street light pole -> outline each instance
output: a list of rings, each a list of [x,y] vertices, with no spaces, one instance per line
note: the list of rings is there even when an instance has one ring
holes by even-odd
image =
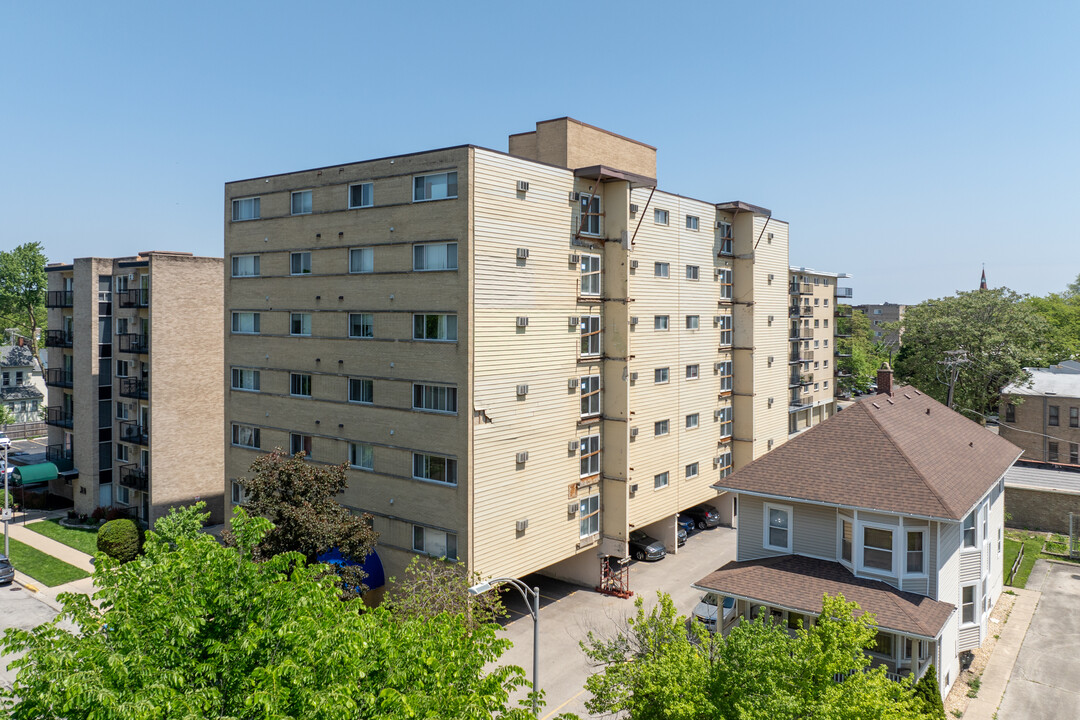
[[[480,583],[469,588],[470,595],[479,595],[491,590],[493,586],[499,583],[506,583],[517,589],[526,603],[533,621],[533,632],[532,713],[534,717],[538,717],[539,678],[539,608],[540,594],[539,587],[529,588],[526,584],[515,578],[503,577]]]

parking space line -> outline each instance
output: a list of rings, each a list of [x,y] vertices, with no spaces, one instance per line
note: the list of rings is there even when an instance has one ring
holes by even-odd
[[[587,688],[583,688],[576,693],[576,694],[569,698],[557,707],[553,709],[546,714],[542,716],[541,720],[546,720],[554,715],[585,692]]]

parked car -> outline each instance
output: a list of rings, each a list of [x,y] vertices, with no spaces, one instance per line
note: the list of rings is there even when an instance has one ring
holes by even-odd
[[[688,533],[686,529],[680,526],[677,530],[677,544],[680,548],[682,546],[686,543],[688,537]]]
[[[688,534],[694,531],[696,526],[693,519],[681,513],[677,518],[677,525],[681,530],[685,530]]]
[[[681,515],[691,519],[694,523],[697,529],[701,530],[718,526],[720,523],[720,517],[718,512],[710,506],[706,505],[698,505],[683,511]]]
[[[640,561],[645,560],[653,561],[663,559],[666,555],[666,548],[660,541],[647,535],[644,531],[636,530],[630,533],[629,538],[629,549],[631,556]]]
[[[10,584],[14,579],[14,569],[8,557],[0,554],[0,584]]]
[[[718,607],[722,605],[723,609],[722,619],[723,625],[727,625],[734,616],[735,612],[735,598],[727,596],[722,597],[712,593],[705,593],[693,611],[693,617],[699,621],[711,632],[717,632],[717,617]]]

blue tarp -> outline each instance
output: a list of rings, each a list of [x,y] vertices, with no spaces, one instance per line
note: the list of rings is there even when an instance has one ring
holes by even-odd
[[[372,551],[361,565],[367,576],[364,582],[371,590],[385,585],[385,577],[382,563],[376,552]],[[343,556],[336,547],[318,557],[317,560],[321,563],[337,565],[358,565],[353,559]]]

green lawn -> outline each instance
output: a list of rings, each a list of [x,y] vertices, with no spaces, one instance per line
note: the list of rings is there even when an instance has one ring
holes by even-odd
[[[25,527],[49,538],[92,556],[97,552],[96,541],[97,535],[96,530],[85,530],[62,527],[57,520],[46,520],[27,524]]]
[[[1004,554],[1003,571],[1006,578],[1018,553],[1021,542],[1025,545],[1024,557],[1012,583],[1013,587],[1024,588],[1034,565],[1041,552],[1044,541],[1044,535],[1024,531],[1010,530],[1006,532]]]
[[[10,543],[10,560],[16,569],[40,583],[50,587],[63,584],[90,576],[86,572],[36,549],[11,538]]]

